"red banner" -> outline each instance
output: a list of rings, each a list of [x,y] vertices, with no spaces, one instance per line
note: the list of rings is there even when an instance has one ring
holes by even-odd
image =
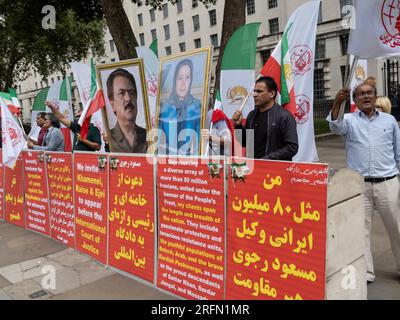
[[[15,164],[14,168],[11,169],[5,166],[5,205],[6,221],[10,223],[21,227],[25,227],[24,199],[23,169],[23,154],[22,152]]]
[[[49,213],[48,198],[47,184],[45,171],[44,154],[43,152],[27,151],[23,153],[25,183],[25,204],[26,224],[26,228],[40,233],[46,235],[50,235]]]
[[[4,167],[2,159],[2,149],[0,149],[0,220],[5,220],[4,199]]]
[[[227,299],[241,300],[248,299],[324,299],[325,284],[327,187],[328,175],[328,167],[324,165],[298,164],[287,162],[274,162],[257,160],[252,163],[243,159],[236,159],[237,165],[231,165],[229,178],[227,236],[227,280],[226,295]]]
[[[52,152],[54,153],[46,153],[46,165],[50,199],[50,215],[51,237],[68,247],[73,248],[75,247],[75,221],[74,212],[72,172],[73,168],[72,161],[72,154]]]
[[[158,161],[158,171],[157,182],[159,189],[158,197],[159,205],[159,253],[157,286],[174,294],[190,299],[224,299],[224,265],[225,229],[224,204],[225,200],[224,191],[224,177],[223,162],[217,162],[212,167],[201,163],[196,159],[183,158],[179,159],[168,159],[160,157]]]
[[[109,265],[146,280],[150,282],[154,282],[154,239],[155,234],[154,203],[154,179],[153,164],[148,162],[147,157],[111,156],[110,161],[109,224],[109,248],[108,263]]]
[[[96,154],[84,154],[74,153],[74,184],[75,206],[76,242],[76,249],[81,252],[89,255],[103,264],[107,264],[107,185],[108,173],[107,156]]]

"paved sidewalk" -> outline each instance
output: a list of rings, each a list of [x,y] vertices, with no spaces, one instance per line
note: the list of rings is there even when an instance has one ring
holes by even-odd
[[[67,249],[50,239],[8,224],[0,223],[0,300],[5,299],[133,299],[137,300],[144,299],[148,300],[159,299],[177,299],[172,296],[111,270],[107,270],[88,257]],[[373,222],[372,247],[376,271],[376,281],[368,287],[368,299],[400,299],[400,280],[395,273],[395,263],[390,248],[386,232],[378,215]],[[341,137],[326,137],[317,141],[317,147],[320,158],[320,162],[329,164],[332,169],[337,170],[345,167],[345,154]],[[56,271],[56,289],[42,290],[43,275],[42,271],[44,266],[53,266]]]

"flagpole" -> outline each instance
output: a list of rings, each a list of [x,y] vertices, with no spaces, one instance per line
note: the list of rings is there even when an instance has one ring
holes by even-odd
[[[21,120],[19,116],[17,116],[18,121],[23,133],[23,135],[25,140],[28,141],[28,138],[24,128]]]
[[[243,109],[245,104],[247,103],[247,101],[252,93],[253,91],[257,80],[261,78],[262,75],[260,73],[257,78],[249,92],[244,101],[239,109],[239,111],[243,111],[241,110]]]
[[[352,79],[355,72],[355,70],[359,60],[359,58],[358,56],[354,56],[353,62],[350,69],[350,73],[349,73],[344,86],[345,88],[349,88],[351,83],[351,79]],[[338,120],[342,120],[344,116],[344,109],[347,101],[343,101],[340,108],[338,118]],[[348,60],[350,59],[350,55],[348,55]]]

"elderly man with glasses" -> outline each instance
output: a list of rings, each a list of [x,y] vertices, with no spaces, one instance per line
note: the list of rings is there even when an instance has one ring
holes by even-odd
[[[376,89],[372,84],[364,83],[356,88],[352,94],[357,108],[356,112],[349,114],[345,114],[343,119],[339,119],[339,111],[341,103],[349,99],[349,90],[345,89],[340,90],[336,96],[332,109],[327,118],[332,133],[342,136],[345,141],[348,167],[358,172],[364,177],[365,185],[363,193],[364,198],[367,271],[367,282],[372,283],[375,278],[371,249],[370,239],[372,220],[374,209],[381,215],[384,225],[388,233],[392,249],[397,265],[397,272],[400,280],[400,185],[398,176],[400,168],[400,133],[398,124],[393,116],[376,110]]]

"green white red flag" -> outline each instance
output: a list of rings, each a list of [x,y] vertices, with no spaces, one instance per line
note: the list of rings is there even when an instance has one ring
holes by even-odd
[[[230,119],[238,108],[239,109],[247,97],[249,97],[242,110],[244,117],[247,117],[248,113],[254,108],[254,103],[253,96],[251,95],[255,77],[255,69],[257,42],[260,23],[250,23],[238,28],[232,35],[225,48],[221,64],[221,74],[220,85],[221,101],[224,108],[224,112]]]
[[[97,84],[95,67],[93,59],[91,59],[91,68],[89,69],[86,64],[74,62],[70,64],[74,74],[77,84],[82,103],[84,107],[78,123],[81,127],[80,133],[83,139],[87,137],[89,125],[93,121],[92,117],[96,117],[97,122],[95,124],[102,133],[103,127],[101,117],[101,109],[105,106],[105,102],[103,92],[98,84]]]
[[[71,78],[67,77],[62,80],[55,81],[51,86],[40,91],[35,98],[32,108],[31,125],[31,131],[29,135],[32,139],[37,140],[41,128],[36,125],[36,120],[38,113],[44,112],[48,113],[52,113],[51,109],[47,108],[45,104],[46,101],[50,101],[57,106],[63,116],[70,120],[73,120],[73,113],[71,101]],[[72,146],[73,136],[70,130],[61,124],[61,128],[60,129],[63,134],[64,138],[65,151],[68,152],[72,150]]]

